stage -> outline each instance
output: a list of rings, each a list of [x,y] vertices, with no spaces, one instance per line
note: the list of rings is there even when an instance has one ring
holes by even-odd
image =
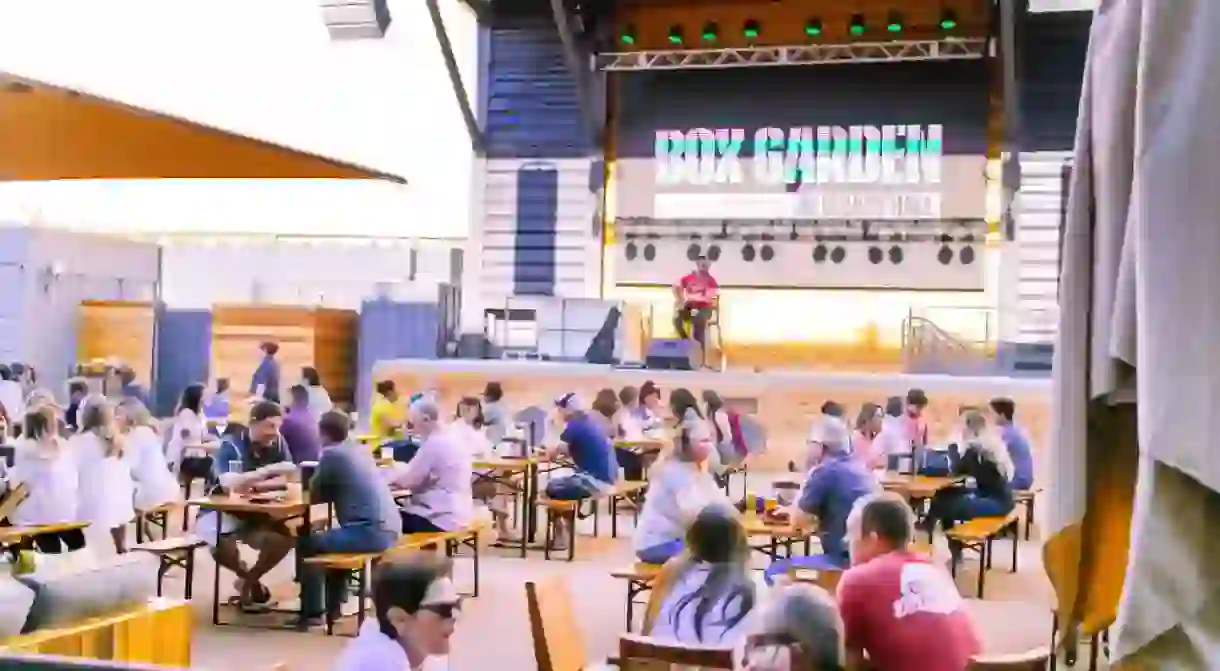
[[[1009,396],[1016,401],[1019,423],[1030,435],[1039,472],[1046,460],[1036,456],[1046,451],[1050,425],[1051,381],[997,377],[957,377],[944,375],[858,374],[811,372],[698,372],[624,369],[591,364],[487,360],[424,360],[402,359],[378,362],[374,368],[374,381],[393,380],[400,392],[434,391],[444,406],[454,406],[462,396],[480,396],[487,382],[500,381],[509,407],[515,410],[534,405],[549,409],[555,397],[570,391],[580,392],[590,402],[599,389],[638,386],[651,379],[665,392],[684,386],[697,394],[705,389],[715,390],[731,405],[758,416],[768,429],[768,452],[753,463],[759,470],[782,470],[789,460],[801,460],[811,421],[824,401],[833,400],[845,405],[852,421],[862,402],[883,403],[888,396],[903,395],[910,388],[922,388],[929,397],[928,417],[934,441],[946,437],[963,405],[984,407],[993,396]]]

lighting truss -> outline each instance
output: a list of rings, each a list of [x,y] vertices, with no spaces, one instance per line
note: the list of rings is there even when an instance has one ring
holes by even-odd
[[[594,58],[596,67],[604,71],[629,71],[791,66],[860,63],[889,63],[921,61],[977,59],[987,55],[988,46],[986,38],[947,38],[938,40],[923,40],[786,46],[644,51],[597,54]]]
[[[987,233],[987,222],[980,218],[900,219],[841,219],[753,220],[673,219],[656,219],[648,217],[617,218],[614,225],[623,239],[742,240],[786,240],[817,239],[850,241],[871,240],[912,242],[921,241],[941,241],[970,239],[982,241]]]

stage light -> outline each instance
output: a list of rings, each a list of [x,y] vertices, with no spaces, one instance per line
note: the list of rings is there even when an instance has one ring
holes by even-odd
[[[643,255],[645,260],[650,262],[655,260],[656,256],[656,246],[650,243],[644,246]]]
[[[854,14],[851,18],[849,28],[850,35],[856,36],[863,35],[865,31],[866,27],[864,16],[861,14]]]
[[[904,259],[904,253],[902,247],[898,245],[893,245],[888,251],[888,256],[891,263],[895,265],[901,264]]]
[[[763,262],[769,262],[773,260],[775,256],[774,248],[770,245],[762,245],[760,253],[760,257]]]
[[[753,262],[756,256],[756,251],[752,244],[748,243],[742,247],[741,252],[742,259],[747,262]]]
[[[620,35],[620,43],[627,45],[634,45],[636,41],[636,29],[634,25],[629,24],[624,29]]]
[[[688,260],[693,262],[697,260],[701,254],[701,246],[696,244],[692,244],[688,246],[686,253]]]
[[[825,262],[829,253],[828,249],[825,245],[819,244],[813,248],[812,255],[813,262],[820,264]]]
[[[638,249],[636,243],[630,241],[625,247],[625,254],[626,260],[631,261],[637,257],[638,253]]]
[[[668,37],[668,41],[673,44],[680,45],[683,43],[683,31],[682,27],[678,25],[674,25],[669,30]]]
[[[881,263],[884,257],[882,250],[875,246],[869,246],[867,253],[867,257],[870,263],[875,265]]]
[[[941,13],[940,27],[944,30],[954,30],[957,26],[957,20],[956,13],[950,9],[946,9]]]
[[[943,265],[948,265],[952,263],[954,256],[952,249],[946,245],[942,245],[937,254],[938,261]]]
[[[846,250],[840,246],[836,246],[831,252],[830,257],[831,261],[835,264],[840,264],[846,259]]]
[[[959,260],[964,265],[970,265],[975,259],[975,252],[971,246],[965,246],[959,252]]]
[[[703,40],[707,42],[715,42],[717,39],[719,30],[717,24],[713,22],[704,24],[701,35]]]
[[[746,21],[743,26],[743,35],[748,39],[756,39],[760,34],[760,24],[755,20],[751,19]]]
[[[887,30],[893,33],[897,33],[903,31],[903,18],[900,12],[894,11],[889,11],[887,19]]]
[[[820,37],[823,29],[821,20],[817,18],[812,18],[805,23],[805,32],[808,37]]]
[[[719,260],[721,256],[721,246],[713,244],[709,248],[707,252],[707,257],[710,261],[715,262]]]

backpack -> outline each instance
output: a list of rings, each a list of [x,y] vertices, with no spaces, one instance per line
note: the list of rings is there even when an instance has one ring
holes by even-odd
[[[753,454],[763,454],[766,450],[766,431],[762,424],[752,416],[744,416],[733,410],[728,410],[728,416],[734,448],[741,459]]]

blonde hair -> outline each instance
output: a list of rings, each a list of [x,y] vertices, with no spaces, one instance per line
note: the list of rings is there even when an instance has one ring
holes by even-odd
[[[143,426],[151,428],[155,432],[157,428],[155,419],[147,408],[139,399],[132,397],[126,397],[118,405],[116,409],[122,414],[122,425],[132,428]]]
[[[45,438],[58,439],[59,425],[58,418],[53,408],[45,405],[28,408],[23,421],[23,436],[37,443]]]
[[[44,388],[38,388],[31,391],[26,398],[26,408],[37,408],[46,405],[54,407],[57,403],[53,392]]]
[[[991,462],[1004,477],[1008,478],[1013,471],[1007,451],[1002,442],[988,430],[986,420],[982,413],[976,410],[967,410],[963,415],[962,438],[967,447],[972,446],[977,447],[984,458]]]
[[[80,433],[93,432],[105,445],[107,455],[112,455],[118,452],[121,448],[114,430],[114,405],[109,399],[100,395],[91,395],[81,404],[80,417]]]

